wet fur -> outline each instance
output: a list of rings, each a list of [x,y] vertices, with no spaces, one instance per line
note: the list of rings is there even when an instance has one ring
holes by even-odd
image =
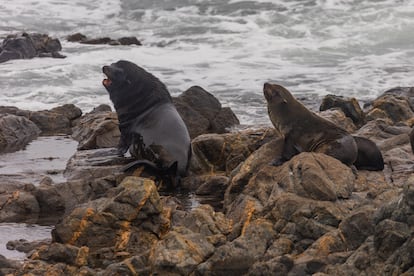
[[[310,111],[298,101],[293,96],[287,89],[280,85],[265,83],[263,91],[268,104],[268,110],[269,116],[275,128],[284,138],[284,144],[281,156],[277,156],[272,165],[279,165],[301,152],[317,152],[324,153],[333,157],[350,166],[354,164],[359,169],[382,170],[384,166],[381,153],[375,143],[365,138],[354,138],[345,130],[337,126],[333,123],[321,117]]]
[[[104,80],[103,84],[107,90],[117,112],[119,121],[119,127],[121,134],[118,150],[119,154],[123,155],[129,150],[132,156],[138,159],[125,169],[129,170],[140,165],[150,167],[158,173],[166,172],[170,175],[175,167],[174,175],[181,176],[186,175],[191,154],[191,146],[188,131],[183,121],[172,102],[171,97],[165,85],[157,78],[132,62],[121,60],[108,66],[104,66],[102,70],[108,78]]]

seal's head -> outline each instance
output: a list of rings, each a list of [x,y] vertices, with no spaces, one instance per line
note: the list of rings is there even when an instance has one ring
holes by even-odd
[[[120,61],[107,66],[103,66],[102,70],[106,77],[103,81],[102,83],[109,93],[111,93],[129,84],[130,84],[126,70],[123,67],[121,61]]]
[[[118,113],[118,117],[127,117],[130,119],[135,118],[144,112],[161,105],[165,103],[172,103],[171,97],[165,85],[153,75],[134,63],[124,60],[120,60],[116,62],[102,67],[102,71],[106,76],[102,83],[106,89],[114,106]]]
[[[277,105],[287,104],[289,99],[288,95],[290,94],[283,86],[276,84],[265,83],[263,89],[264,95],[269,105],[270,104],[279,104]]]

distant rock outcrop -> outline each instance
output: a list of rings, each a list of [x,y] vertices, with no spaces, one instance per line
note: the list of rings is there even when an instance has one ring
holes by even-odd
[[[62,58],[66,58],[58,52],[62,50],[60,41],[56,38],[52,38],[46,34],[32,33],[23,33],[21,34],[13,34],[6,37],[3,41],[0,47],[0,63],[5,62],[9,60],[16,59],[30,59],[36,57],[45,57]]]
[[[118,39],[113,39],[108,37],[94,38],[89,38],[84,35],[80,33],[76,33],[71,35],[67,36],[67,40],[70,42],[78,42],[84,44],[90,44],[94,45],[99,44],[107,44],[116,46],[117,45],[136,45],[140,46],[142,45],[140,41],[135,37],[134,36],[128,37],[122,37]]]

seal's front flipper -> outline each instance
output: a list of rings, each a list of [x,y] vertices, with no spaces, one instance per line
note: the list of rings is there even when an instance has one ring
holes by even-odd
[[[178,186],[179,186],[180,182],[181,182],[181,178],[177,173],[178,166],[178,162],[176,161],[172,163],[166,171],[166,174],[169,176],[170,180],[169,178],[172,187],[174,188]]]
[[[140,166],[144,166],[152,171],[157,174],[157,173],[161,173],[163,170],[159,168],[156,164],[148,160],[142,159],[138,160],[136,160],[124,166],[121,170],[123,172],[128,172],[133,170]]]

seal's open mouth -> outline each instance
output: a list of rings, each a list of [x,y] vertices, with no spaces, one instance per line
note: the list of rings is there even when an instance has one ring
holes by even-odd
[[[107,87],[111,86],[112,82],[109,78],[105,78],[102,83],[103,83],[104,86]]]
[[[106,78],[102,81],[102,82],[105,87],[107,87],[111,86],[112,82],[110,78],[109,73],[108,66],[104,66],[102,69],[103,72]]]

